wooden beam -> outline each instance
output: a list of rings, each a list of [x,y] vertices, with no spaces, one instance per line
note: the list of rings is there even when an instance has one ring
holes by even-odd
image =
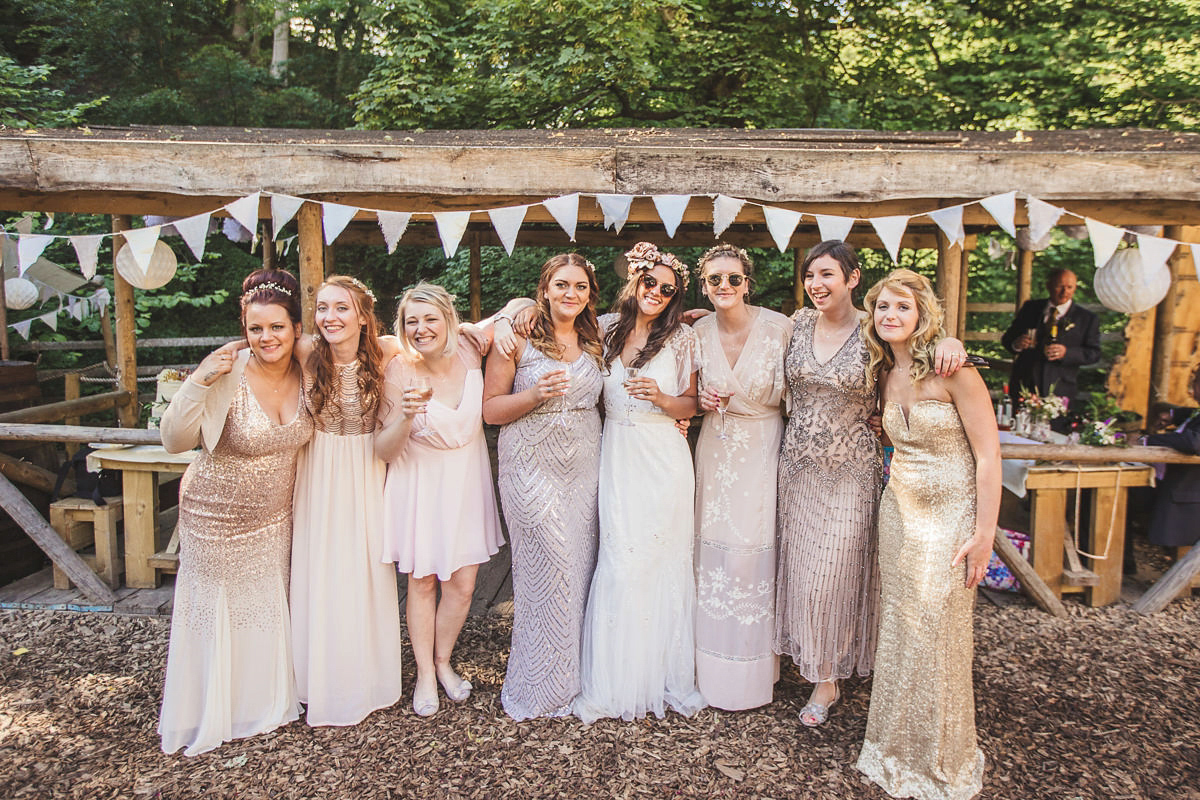
[[[969,250],[963,246],[959,251],[959,263],[960,283],[956,322],[957,336],[962,339],[967,330],[967,315],[969,271]]]
[[[469,237],[469,284],[470,322],[478,322],[482,317],[482,279],[481,274],[482,266],[480,236],[478,232],[470,232]]]
[[[0,453],[0,473],[10,480],[26,485],[48,494],[53,493],[57,479],[56,474],[39,466],[23,461],[5,453]],[[74,477],[69,475],[62,485],[63,493],[72,493],[74,489]]]
[[[1186,588],[1190,586],[1193,578],[1200,573],[1200,546],[1194,546],[1139,598],[1133,606],[1134,610],[1142,614],[1156,613],[1164,608]]]
[[[120,409],[132,402],[135,396],[122,389],[114,392],[108,392],[1,413],[0,422],[11,423],[39,423],[54,422],[115,407]]]
[[[55,566],[64,571],[86,597],[95,602],[109,604],[115,602],[114,594],[87,565],[84,561],[59,535],[40,514],[32,504],[4,475],[0,475],[0,505],[51,560]]]
[[[116,354],[117,386],[132,396],[137,397],[137,374],[134,288],[115,269],[116,258],[125,242],[123,237],[113,237],[112,241],[114,268],[114,301],[116,312]],[[118,415],[121,426],[129,428],[137,427],[140,415],[137,403],[128,403],[120,407]],[[117,215],[112,218],[112,231],[116,233],[132,228],[132,221],[129,216]]]
[[[796,246],[793,250],[793,271],[794,275],[793,292],[793,306],[792,311],[803,307],[805,299],[804,278],[802,272],[802,268],[806,253],[806,249]]]
[[[0,361],[6,361],[10,360],[7,318],[7,304],[5,282],[4,276],[0,272]]]
[[[11,423],[0,423],[0,440],[21,441],[104,443],[135,445],[161,445],[161,436],[157,429],[125,428],[110,428],[98,427]]]
[[[115,369],[117,362],[115,339],[111,316],[108,304],[101,308],[101,316],[100,327],[105,355],[106,362],[110,368]]]
[[[1014,312],[1019,311],[1022,305],[1032,298],[1032,271],[1035,252],[1031,250],[1018,250],[1018,270],[1017,293]]]
[[[1178,303],[1178,286],[1182,258],[1171,257],[1166,264],[1171,274],[1171,282],[1166,295],[1156,306],[1156,310],[1151,368],[1151,405],[1156,402],[1168,402],[1171,395],[1171,365],[1176,323],[1176,310]],[[1178,226],[1170,226],[1163,232],[1166,238],[1179,238],[1182,232]]]
[[[1034,568],[1011,542],[1002,529],[997,528],[995,535],[993,547],[996,554],[1007,566],[1020,583],[1022,591],[1033,600],[1039,607],[1056,617],[1065,618],[1069,615],[1061,601],[1037,573]]]
[[[1100,463],[1113,464],[1127,462],[1146,464],[1167,463],[1200,464],[1200,456],[1186,454],[1168,447],[1133,446],[1127,447],[1103,447],[1082,445],[1022,444],[1001,443],[1001,454],[1003,459],[1021,459],[1041,461],[1062,461],[1082,463]]]
[[[936,290],[944,305],[944,327],[949,335],[961,338],[962,332],[959,328],[959,306],[963,281],[961,251],[957,244],[951,241],[942,232],[938,231],[937,240]]]
[[[299,279],[301,287],[301,298],[303,325],[304,332],[311,335],[315,331],[313,319],[314,315],[316,290],[325,278],[325,250],[321,210],[321,206],[314,203],[305,203],[300,208],[297,215],[299,258]]]

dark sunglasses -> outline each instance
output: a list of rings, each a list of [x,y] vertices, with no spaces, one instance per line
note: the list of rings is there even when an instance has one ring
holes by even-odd
[[[658,288],[661,296],[665,298],[670,298],[674,296],[677,290],[675,285],[668,283],[660,283],[656,278],[651,275],[646,274],[641,277],[641,281],[644,288],[648,291]]]
[[[726,275],[712,274],[706,277],[707,282],[710,287],[717,288],[722,284],[724,278],[728,278],[729,285],[732,287],[740,287],[746,279],[744,275],[735,273]]]

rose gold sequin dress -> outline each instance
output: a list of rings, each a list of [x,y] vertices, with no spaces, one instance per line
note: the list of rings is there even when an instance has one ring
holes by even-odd
[[[299,711],[292,663],[287,589],[292,530],[292,495],[298,451],[312,436],[312,420],[302,404],[293,420],[283,426],[273,423],[262,410],[243,379],[235,395],[220,439],[213,452],[202,451],[182,477],[179,508],[180,564],[175,593],[163,702],[158,728],[164,752],[172,753],[184,746],[187,756],[205,752],[228,740],[266,732],[297,718]]]
[[[974,534],[976,519],[975,458],[954,404],[924,399],[913,404],[906,422],[901,406],[888,402],[882,422],[896,449],[879,514],[879,561],[882,580],[880,630],[865,741],[856,767],[895,797],[914,797],[923,800],[967,800],[981,791],[984,757],[976,743],[972,678],[974,591],[964,588],[965,566],[950,567],[957,550]]]
[[[375,710],[393,705],[401,695],[401,634],[396,574],[383,560],[383,492],[386,464],[374,456],[374,414],[363,413],[357,382],[358,363],[338,365],[340,389],[336,404],[328,402],[316,420],[317,431],[298,469],[295,498],[295,524],[291,588],[296,674],[301,701],[307,704],[306,721],[311,725],[354,725]]]

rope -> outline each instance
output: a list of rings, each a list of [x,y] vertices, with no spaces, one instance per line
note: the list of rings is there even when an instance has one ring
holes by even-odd
[[[1115,494],[1111,506],[1108,529],[1105,539],[1105,547],[1103,555],[1092,554],[1085,551],[1080,547],[1079,539],[1081,492],[1081,482],[1082,470],[1077,467],[1077,471],[1073,540],[1075,549],[1080,556],[1095,560],[1108,560],[1111,546],[1117,507],[1119,503],[1119,492]],[[1116,463],[1116,479],[1114,489],[1119,491],[1122,468],[1121,463]]]

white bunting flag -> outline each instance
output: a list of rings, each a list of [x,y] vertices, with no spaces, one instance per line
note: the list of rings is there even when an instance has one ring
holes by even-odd
[[[520,227],[525,217],[528,205],[518,206],[489,210],[488,215],[496,232],[508,255],[512,254]]]
[[[633,195],[613,194],[596,194],[596,200],[604,215],[604,226],[606,230],[612,228],[619,234],[628,219],[633,199]]]
[[[53,330],[57,331],[57,311],[51,311],[36,318],[38,319]]]
[[[570,241],[575,241],[576,229],[578,216],[579,194],[576,193],[546,200],[541,203],[569,236]]]
[[[18,275],[23,276],[25,272],[39,257],[52,240],[54,236],[35,234],[23,235],[18,236]]]
[[[393,253],[399,241],[406,229],[412,216],[410,212],[377,211],[377,220],[385,240],[389,254]],[[286,242],[285,247],[290,247],[290,237]]]
[[[48,285],[38,282],[39,304],[43,304],[48,300],[56,296],[60,297],[60,306],[61,304],[61,294],[57,292],[54,288]]]
[[[713,218],[714,238],[720,237],[736,219],[746,201],[718,194],[713,200]]]
[[[246,230],[253,233],[258,228],[260,193],[256,192],[233,202],[224,207],[231,217],[237,221]]]
[[[1108,262],[1115,252],[1125,232],[1122,228],[1115,227],[1086,217],[1085,222],[1093,245],[1095,265],[1097,269],[1101,268]]]
[[[669,238],[673,238],[676,231],[683,218],[691,198],[691,195],[675,195],[653,195],[652,200]]]
[[[73,236],[69,238],[76,253],[81,272],[85,278],[90,279],[95,276],[98,262],[98,251],[104,237],[103,235],[91,235],[87,236]]]
[[[942,231],[950,242],[961,247],[965,239],[965,231],[963,225],[963,205],[958,205],[927,213],[929,217]]]
[[[111,298],[110,294],[106,288],[100,288],[92,295],[91,300],[96,309],[99,309],[107,306]]]
[[[1153,270],[1164,266],[1174,251],[1177,244],[1175,240],[1157,237],[1144,234],[1137,234],[1138,247],[1144,268],[1143,275],[1148,275]]]
[[[176,220],[173,225],[195,257],[196,261],[202,261],[206,245],[206,241],[210,223],[211,214],[207,212],[182,219]]]
[[[437,212],[433,213],[446,258],[451,258],[457,250],[470,219],[471,211],[456,211],[452,212]]]
[[[152,227],[126,230],[121,233],[126,242],[126,246],[130,247],[135,263],[144,275],[147,269],[159,238],[161,226],[150,226]]]
[[[31,328],[32,318],[14,324],[10,326],[27,341],[28,341],[30,334],[30,326]]]
[[[852,217],[845,217],[829,215],[811,214],[816,219],[820,236],[822,241],[828,241],[833,240],[844,241],[852,229],[856,219]]]
[[[43,230],[48,230],[54,225],[55,221],[55,212],[46,212],[46,217],[45,221],[43,225]]]
[[[980,205],[988,212],[1002,229],[1011,236],[1016,237],[1015,220],[1015,210],[1016,190],[1003,194],[990,196],[979,201]]]
[[[1193,262],[1194,272],[1197,278],[1200,279],[1200,244],[1190,244],[1190,249]]]
[[[68,303],[67,306],[68,314],[78,321],[81,321],[83,317],[83,303],[73,297]]]
[[[909,220],[909,216],[886,216],[870,219],[871,223],[884,245],[894,263],[898,263],[898,255],[901,243]]]
[[[358,207],[329,202],[321,202],[325,244],[328,246],[333,244],[358,211]]]
[[[769,206],[763,206],[763,211],[767,227],[780,253],[786,251],[792,235],[802,216],[800,212]]]
[[[1040,242],[1056,224],[1064,210],[1034,197],[1028,197],[1026,202],[1029,221],[1029,236],[1031,242]]]
[[[272,240],[277,239],[281,230],[292,220],[305,201],[301,198],[285,195],[271,194],[270,199],[272,226]]]

